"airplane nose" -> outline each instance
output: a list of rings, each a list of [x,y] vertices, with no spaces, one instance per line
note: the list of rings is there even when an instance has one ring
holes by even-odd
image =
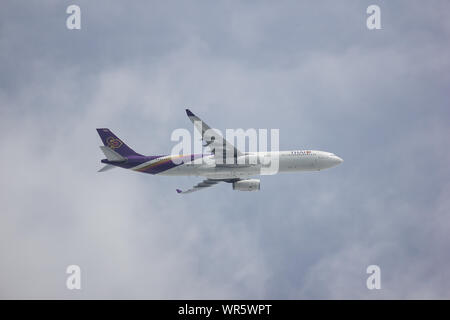
[[[343,161],[343,159],[339,157],[334,155],[334,156],[331,157],[332,166],[336,166],[342,163]]]
[[[320,156],[319,157],[316,162],[316,166],[320,169],[325,169],[334,167],[342,163],[343,161],[343,159],[333,154],[326,154],[328,155]]]

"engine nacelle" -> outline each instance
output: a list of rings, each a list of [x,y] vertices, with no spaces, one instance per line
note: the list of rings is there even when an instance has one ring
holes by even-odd
[[[235,182],[233,182],[233,190],[244,191],[259,191],[260,189],[260,180],[258,179],[248,179],[244,180],[240,180]]]

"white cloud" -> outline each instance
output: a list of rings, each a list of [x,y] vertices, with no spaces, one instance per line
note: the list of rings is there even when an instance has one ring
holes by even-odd
[[[385,39],[353,27],[359,20],[356,7],[352,7],[348,18],[336,17],[347,10],[327,6],[324,20],[304,19],[301,24],[312,26],[299,42],[290,42],[289,29],[296,26],[292,11],[305,11],[309,6],[286,8],[267,3],[254,12],[251,7],[207,8],[211,14],[209,20],[202,22],[203,13],[183,8],[156,7],[157,17],[137,6],[128,9],[139,14],[120,15],[119,26],[103,16],[96,25],[88,14],[89,32],[74,34],[51,29],[44,36],[35,30],[8,24],[17,34],[6,34],[1,46],[21,49],[17,56],[4,54],[0,70],[15,70],[10,80],[2,72],[0,96],[0,147],[5,151],[0,161],[0,296],[6,298],[448,298],[446,227],[448,223],[448,153],[444,146],[448,135],[447,82],[449,65],[445,56],[447,45],[438,39],[448,32],[444,21],[432,25],[440,32],[423,46],[410,40],[426,31],[410,30],[403,20],[384,23]],[[169,139],[171,130],[182,126],[191,129],[183,111],[187,106],[217,128],[236,127],[281,128],[281,148],[305,147],[329,150],[342,156],[346,162],[336,169],[318,173],[265,177],[260,194],[235,193],[226,185],[184,198],[176,194],[174,188],[194,183],[196,179],[149,176],[118,170],[97,174],[101,153],[95,127],[108,126],[139,152],[157,154],[170,151]],[[65,267],[71,263],[82,266],[83,291],[74,293],[65,289]],[[383,290],[370,293],[365,287],[367,264],[380,264],[383,274]],[[41,8],[48,24],[57,23],[57,9]],[[322,31],[331,29],[338,20],[340,30],[355,30],[337,37]],[[81,5],[90,16],[104,11],[102,5]],[[41,27],[34,10],[23,13]],[[429,9],[423,23],[430,23],[437,12]],[[16,42],[20,35],[39,39],[34,42]],[[419,13],[402,9],[402,15],[413,19]],[[115,4],[105,11],[122,12]],[[164,22],[159,33],[154,30],[155,24]],[[153,37],[143,37],[148,26]],[[278,13],[275,22],[271,16],[272,8]],[[410,33],[400,40],[401,31]]]

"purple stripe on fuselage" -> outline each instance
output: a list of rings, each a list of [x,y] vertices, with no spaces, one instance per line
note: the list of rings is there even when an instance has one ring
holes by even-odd
[[[159,161],[158,161],[149,165],[148,167],[144,167],[140,169],[138,169],[138,171],[147,173],[152,174],[157,174],[173,168],[183,164],[205,156],[208,156],[208,154],[190,154],[192,155],[187,155],[182,157],[178,157],[173,160],[177,160],[175,162],[170,159],[161,159],[160,163]]]
[[[128,158],[127,156],[127,161],[118,163],[119,162],[111,162],[106,159],[101,160],[102,163],[111,164],[122,168],[129,169],[137,166],[144,163],[165,156],[129,156]]]
[[[161,158],[161,164],[157,161],[151,164],[146,167],[145,166],[141,169],[137,169],[137,171],[152,174],[157,174],[162,172],[173,168],[182,164],[187,161],[190,161],[210,155],[211,154],[191,154],[176,159],[176,164],[170,159],[162,159],[168,155],[153,156],[131,156],[127,157],[127,161],[123,162],[112,162],[105,159],[101,160],[101,162],[106,164],[110,164],[126,169],[130,169],[149,161],[155,160]]]

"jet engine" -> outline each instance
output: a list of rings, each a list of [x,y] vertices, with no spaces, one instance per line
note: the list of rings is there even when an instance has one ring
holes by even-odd
[[[259,191],[260,189],[260,180],[258,179],[247,179],[245,180],[241,180],[233,182],[233,190],[244,191]]]

